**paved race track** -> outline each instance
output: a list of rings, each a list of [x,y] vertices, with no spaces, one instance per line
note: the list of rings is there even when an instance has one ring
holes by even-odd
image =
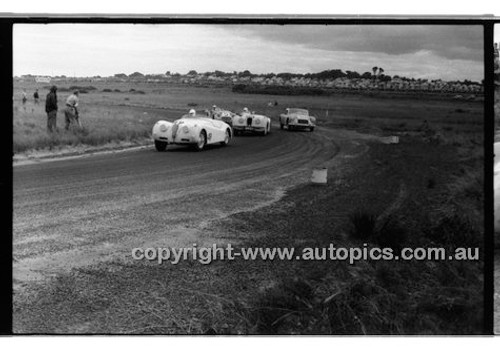
[[[165,152],[156,152],[154,148],[73,158],[14,167],[14,203],[13,242],[15,288],[26,283],[56,275],[60,272],[110,259],[129,259],[132,247],[170,246],[174,247],[189,246],[195,242],[200,245],[213,243],[214,239],[203,235],[203,228],[210,220],[223,217],[235,212],[253,209],[279,199],[287,187],[307,182],[314,167],[327,166],[337,157],[348,149],[351,156],[366,149],[359,133],[318,128],[315,132],[289,132],[276,129],[267,136],[243,136],[234,138],[228,147],[210,147],[200,153],[184,147],[171,147]]]

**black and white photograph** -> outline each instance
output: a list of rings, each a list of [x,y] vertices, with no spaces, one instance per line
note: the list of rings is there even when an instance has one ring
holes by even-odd
[[[281,21],[204,21],[96,23],[80,21],[14,23],[12,31],[13,89],[13,208],[12,231],[13,281],[13,333],[24,335],[387,335],[485,335],[484,286],[485,190],[485,91],[484,26],[476,23],[409,23],[310,21],[298,23],[284,16]],[[495,37],[496,66],[498,79],[498,36]]]

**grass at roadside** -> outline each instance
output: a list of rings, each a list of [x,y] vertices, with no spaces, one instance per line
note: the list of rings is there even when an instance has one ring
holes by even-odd
[[[15,106],[13,144],[13,153],[18,153],[33,150],[52,150],[63,147],[83,145],[96,146],[114,142],[139,142],[150,137],[151,125],[160,117],[156,114],[151,115],[131,109],[119,109],[111,107],[106,109],[95,106],[84,106],[80,112],[83,129],[65,130],[64,111],[58,111],[57,123],[58,133],[47,133],[47,118],[42,108],[37,106],[33,112],[28,108],[26,112],[22,107]]]
[[[70,274],[60,276],[51,283],[15,297],[14,324],[16,332],[99,333],[216,334],[474,334],[482,333],[482,262],[398,261],[359,261],[353,265],[336,261],[237,261],[215,262],[209,265],[186,261],[178,265],[123,261],[75,270]],[[476,135],[472,138],[463,138],[458,144],[451,141],[427,141],[414,137],[403,138],[398,145],[371,144],[368,153],[356,159],[342,159],[329,170],[329,184],[325,187],[305,185],[292,189],[278,202],[256,211],[239,213],[210,224],[207,235],[237,237],[241,247],[293,247],[297,250],[307,247],[362,247],[365,242],[371,247],[381,244],[426,247],[443,246],[448,248],[479,245],[482,240],[483,201],[482,156],[476,143],[481,137]],[[352,235],[355,225],[364,215],[372,219],[360,228],[373,226],[373,230],[362,237]],[[380,233],[404,233],[396,243],[391,235],[381,237]],[[393,226],[382,226],[389,218]]]

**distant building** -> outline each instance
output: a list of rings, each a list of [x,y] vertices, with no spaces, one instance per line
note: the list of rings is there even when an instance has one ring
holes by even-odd
[[[35,78],[35,82],[38,83],[50,83],[51,79],[51,77],[47,76],[36,76]]]

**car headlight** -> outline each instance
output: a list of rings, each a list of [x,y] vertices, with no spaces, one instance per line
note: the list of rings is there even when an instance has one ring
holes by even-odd
[[[161,124],[159,128],[161,132],[166,132],[168,128],[168,126],[164,124]]]
[[[258,126],[261,122],[260,119],[256,119],[255,122]]]
[[[244,118],[240,117],[238,121],[240,122],[238,123],[244,123]]]
[[[183,130],[183,132],[187,134],[188,132],[189,134],[189,128],[186,126],[184,126],[182,130]]]

